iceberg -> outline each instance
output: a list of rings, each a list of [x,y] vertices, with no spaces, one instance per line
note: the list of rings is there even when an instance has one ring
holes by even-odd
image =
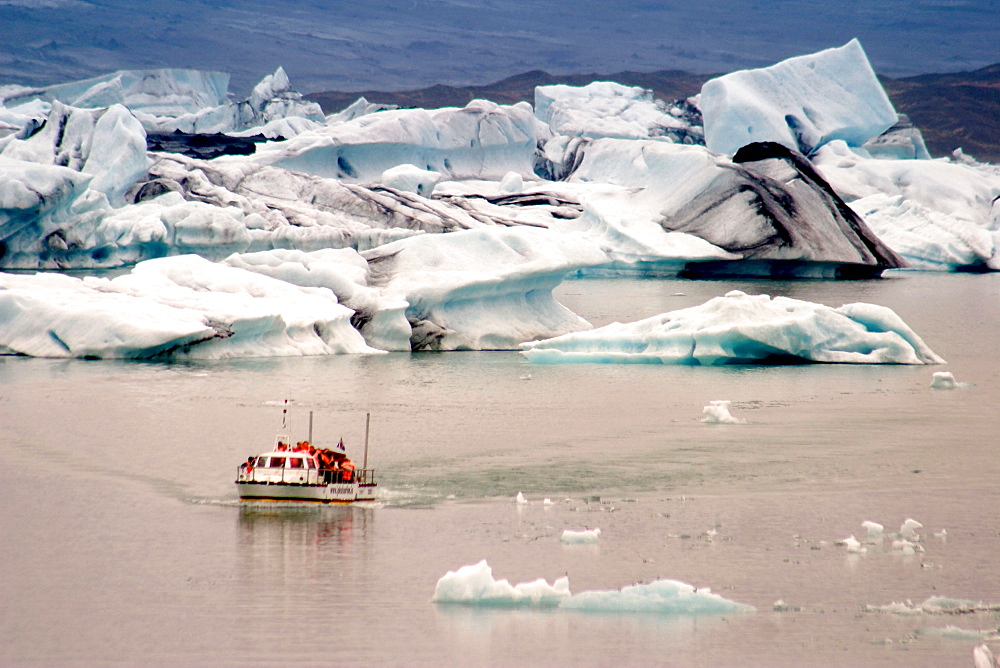
[[[593,529],[586,529],[578,531],[574,530],[564,530],[560,536],[560,542],[565,544],[582,545],[596,544],[598,542],[601,532],[599,528]]]
[[[488,562],[484,560],[474,565],[464,566],[455,571],[450,571],[438,581],[432,601],[441,604],[446,603],[493,607],[514,607],[521,606],[550,607],[584,612],[678,614],[694,615],[701,614],[714,615],[753,612],[753,607],[728,600],[704,588],[700,589],[676,580],[660,580],[628,586],[616,591],[587,591],[574,595],[570,593],[568,577],[559,578],[551,585],[544,579],[512,585],[506,580],[495,580]]]
[[[964,269],[1000,269],[1000,218],[993,215],[1000,192],[1000,176],[995,171],[952,160],[882,160],[872,159],[841,141],[834,141],[821,148],[813,158],[817,170],[867,223],[875,233],[917,269],[948,271]]]
[[[870,364],[939,364],[944,363],[891,309],[871,304],[848,304],[836,309],[826,306],[788,298],[731,291],[700,306],[674,311],[629,324],[614,323],[600,328],[520,345],[522,353],[533,362],[665,363],[697,365],[798,363],[809,362]]]
[[[397,298],[406,305],[405,314],[411,328],[410,345],[411,350],[511,350],[522,342],[546,337],[548,332],[563,333],[588,329],[590,324],[556,301],[551,293],[567,273],[605,263],[608,258],[599,248],[581,239],[530,227],[458,231],[445,235],[422,235],[390,243],[362,253],[383,293]]]
[[[593,193],[587,199],[587,207],[606,224],[622,216],[616,213],[627,207],[633,233],[625,238],[630,242],[655,238],[647,232],[638,238],[638,230],[654,224],[666,232],[681,233],[700,238],[729,254],[701,252],[701,258],[669,251],[659,253],[665,259],[688,259],[681,266],[686,275],[878,276],[884,269],[905,266],[905,262],[880,241],[801,154],[774,143],[753,144],[742,148],[732,160],[699,147],[649,141],[601,139],[578,148],[577,165],[569,179],[572,184],[609,184],[627,189],[627,193]],[[654,253],[649,242],[641,260]],[[617,247],[628,248],[619,238],[612,241]],[[656,245],[670,249],[661,239]]]
[[[331,291],[320,288],[299,288],[288,283],[189,255],[142,262],[130,274],[111,279],[90,277],[81,279],[58,274],[0,275],[0,353],[48,357],[143,359],[213,359],[237,357],[322,355],[342,353],[375,353],[350,324],[351,310],[339,304]]]
[[[485,100],[472,100],[464,108],[416,109],[380,111],[305,132],[285,142],[277,142],[261,146],[251,160],[257,163],[355,183],[376,183],[386,170],[405,164],[440,173],[449,179],[483,179],[500,180],[510,170],[531,179],[539,130],[530,104],[521,103],[505,107]]]
[[[371,347],[395,351],[423,350],[492,349],[513,350],[524,341],[590,328],[589,324],[557,302],[551,293],[566,273],[606,261],[606,257],[597,247],[577,239],[536,228],[487,228],[440,235],[420,235],[358,253],[351,249],[313,251],[274,250],[234,255],[224,260],[225,264],[262,274],[303,287],[320,287],[332,290],[340,302],[355,312],[351,320]]]
[[[705,423],[716,424],[746,424],[746,420],[733,416],[729,409],[732,401],[726,400],[714,400],[708,405],[703,408],[704,417],[701,421]]]
[[[7,95],[4,104],[8,107],[18,107],[35,100],[88,109],[97,109],[120,105],[128,109],[149,133],[169,133],[177,131],[188,133],[239,132],[258,127],[257,132],[271,138],[287,137],[322,124],[324,117],[318,104],[303,100],[301,95],[293,90],[284,69],[280,67],[255,86],[248,99],[238,102],[231,101],[228,96],[229,75],[225,73],[183,69],[125,70],[89,79],[36,89],[26,88]]]
[[[551,586],[544,579],[512,585],[506,580],[495,580],[486,559],[476,564],[464,566],[455,571],[450,571],[438,580],[432,600],[436,603],[459,603],[469,605],[507,607],[530,605],[545,607],[555,607],[571,596],[567,577],[558,578]]]
[[[539,86],[535,89],[535,116],[558,135],[594,138],[610,137],[631,139],[661,137],[680,143],[703,143],[700,124],[701,118],[696,108],[686,102],[680,102],[670,105],[653,97],[652,91],[638,87],[631,87],[612,82],[596,81],[584,86],[555,85]]]
[[[897,122],[897,114],[877,78],[859,42],[853,39],[844,46],[786,60],[763,69],[738,71],[707,81],[702,88],[699,104],[703,115],[706,147],[716,152],[733,154],[742,147],[753,142],[773,141],[807,155],[831,140],[842,140],[853,146],[860,146],[870,139],[879,136]]]

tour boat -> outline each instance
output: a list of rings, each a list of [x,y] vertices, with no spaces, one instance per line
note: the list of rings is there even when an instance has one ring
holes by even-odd
[[[370,413],[366,419],[364,462],[361,468],[357,468],[347,457],[343,439],[332,449],[317,448],[312,443],[312,414],[310,413],[309,439],[302,441],[294,442],[287,427],[287,405],[283,413],[282,430],[276,435],[274,445],[270,451],[249,458],[239,466],[235,482],[241,501],[278,501],[328,503],[349,503],[375,500],[377,484],[374,478],[374,469],[367,468]]]

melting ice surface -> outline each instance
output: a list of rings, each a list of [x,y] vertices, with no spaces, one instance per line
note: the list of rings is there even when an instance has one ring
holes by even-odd
[[[572,362],[704,364],[711,365],[782,361],[845,363],[935,364],[944,363],[891,309],[868,304],[849,304],[836,309],[795,299],[731,291],[700,306],[667,313],[629,324],[616,323],[600,328],[521,345],[522,353],[533,362]]]
[[[488,562],[484,560],[476,564],[464,566],[455,571],[450,571],[438,581],[432,600],[437,603],[455,603],[479,606],[512,607],[526,605],[594,612],[620,612],[686,614],[724,614],[754,611],[753,607],[731,601],[710,592],[675,580],[661,580],[629,586],[617,591],[587,591],[574,595],[570,593],[567,577],[558,578],[551,586],[545,579],[512,585],[506,580],[495,580]]]

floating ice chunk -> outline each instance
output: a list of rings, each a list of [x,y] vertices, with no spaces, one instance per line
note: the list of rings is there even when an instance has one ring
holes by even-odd
[[[867,532],[866,542],[870,544],[881,544],[884,536],[884,526],[878,523],[870,521],[864,521],[861,525]]]
[[[521,345],[522,353],[533,362],[661,363],[707,365],[762,363],[786,363],[790,360],[836,363],[935,364],[944,362],[889,308],[868,304],[848,304],[837,309],[784,297],[751,296],[736,290],[702,305],[663,314],[628,324],[614,323],[591,331],[573,333]]]
[[[730,414],[729,407],[732,401],[726,400],[712,400],[709,405],[703,408],[703,412],[705,416],[701,421],[706,423],[727,424],[746,424],[746,420],[735,417]]]
[[[943,541],[947,539],[947,537],[948,533],[946,529],[943,529],[939,532],[935,532],[933,535],[938,538],[939,538]]]
[[[484,560],[476,564],[464,566],[456,571],[450,571],[437,582],[432,601],[438,603],[458,603],[472,605],[499,606],[516,606],[526,604],[541,606],[554,607],[571,596],[567,577],[558,578],[551,586],[543,579],[512,586],[507,580],[495,580],[488,562]]]
[[[863,547],[853,534],[852,535],[838,542],[838,544],[844,545],[847,551],[851,553],[863,553],[867,552],[867,548]]]
[[[914,531],[917,529],[924,528],[922,524],[912,518],[908,518],[902,523],[900,530],[900,535],[903,539],[916,542],[920,540],[920,536]]]
[[[912,556],[919,552],[924,552],[924,548],[921,546],[915,543],[905,539],[893,540],[892,547],[893,551],[901,552],[905,556]]]
[[[564,530],[560,538],[561,542],[569,544],[597,544],[601,531],[598,527],[594,529],[588,529],[580,531]]]
[[[657,580],[650,583],[633,585],[617,591],[588,591],[574,596],[570,592],[567,577],[558,578],[551,586],[543,579],[512,586],[507,580],[495,580],[488,562],[484,560],[476,564],[464,566],[456,571],[450,571],[438,581],[432,601],[438,603],[458,603],[470,605],[498,607],[528,605],[594,612],[634,612],[678,614],[724,614],[755,611],[753,607],[725,599],[704,588],[698,589],[688,584],[673,580]]]
[[[956,389],[956,382],[954,376],[951,372],[934,372],[931,387],[934,389]]]
[[[921,614],[966,614],[976,612],[995,612],[1000,611],[1000,603],[987,603],[966,599],[958,599],[940,596],[932,596],[921,603],[914,605],[911,601],[897,602],[882,606],[867,604],[864,610],[868,612],[880,612],[906,615]]]
[[[520,505],[527,504],[528,502],[526,498],[524,497],[523,493],[519,491],[514,502]]]
[[[723,614],[754,611],[752,607],[726,599],[704,588],[700,589],[676,580],[656,580],[649,583],[632,585],[617,591],[586,591],[568,598],[560,604],[559,608],[595,612],[635,612],[658,613],[699,614]]]
[[[425,197],[429,197],[442,176],[439,172],[423,169],[411,164],[404,164],[385,170],[382,174],[380,182],[384,185],[394,189],[417,194]]]
[[[547,498],[545,498],[543,502],[543,505],[547,506],[554,505],[554,503],[551,499]]]
[[[981,643],[973,649],[974,668],[996,668],[1000,665],[1000,661],[997,660],[989,648],[985,643]]]
[[[897,114],[877,78],[859,42],[855,38],[844,46],[786,60],[764,69],[738,71],[707,81],[702,88],[699,104],[703,113],[706,145],[713,151],[730,154],[753,141],[775,141],[806,154],[830,140],[841,139],[854,146],[861,146],[866,140],[878,136],[897,122]]]

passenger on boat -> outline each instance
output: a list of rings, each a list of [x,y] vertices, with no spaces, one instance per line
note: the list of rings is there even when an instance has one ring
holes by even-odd
[[[281,451],[286,451],[288,447],[286,443],[282,442],[279,441],[276,448],[276,451],[283,452]]]
[[[345,457],[340,464],[341,469],[343,478],[345,482],[350,482],[352,481],[355,468],[353,462]]]

